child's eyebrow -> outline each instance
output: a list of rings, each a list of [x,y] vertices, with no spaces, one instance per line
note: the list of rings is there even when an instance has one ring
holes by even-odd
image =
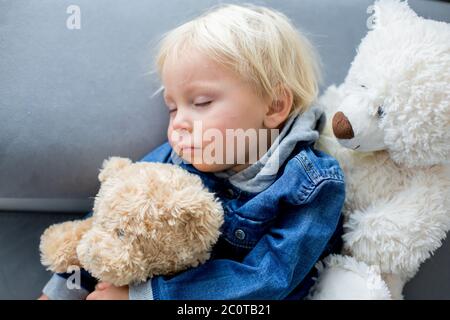
[[[182,94],[188,94],[198,89],[211,90],[215,90],[219,88],[219,84],[214,84],[213,85],[211,81],[194,81],[196,82],[191,82],[185,86],[183,91]],[[166,88],[164,86],[163,89],[163,96],[166,100],[171,97],[167,92]]]

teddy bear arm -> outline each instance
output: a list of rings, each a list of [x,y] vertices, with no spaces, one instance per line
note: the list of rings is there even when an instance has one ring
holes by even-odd
[[[46,229],[41,238],[40,244],[41,260],[42,264],[50,271],[60,273],[68,272],[68,269],[72,266],[81,266],[76,251],[77,246],[81,238],[92,226],[92,217],[86,219],[66,222],[53,225]]]
[[[449,227],[449,217],[448,207],[435,188],[428,188],[428,194],[423,194],[424,185],[415,185],[395,195],[390,200],[380,200],[364,210],[358,210],[350,214],[348,220],[344,226],[346,231],[344,235],[344,249],[359,260],[372,265],[378,265],[384,274],[397,274],[406,280],[414,275],[422,262],[426,260],[440,245]]]

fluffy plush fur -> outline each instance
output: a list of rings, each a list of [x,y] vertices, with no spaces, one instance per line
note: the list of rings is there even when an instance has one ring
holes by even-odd
[[[118,286],[143,281],[152,276],[162,274],[171,274],[204,262],[209,258],[212,246],[218,239],[223,221],[223,209],[213,194],[207,191],[198,176],[189,173],[175,165],[143,162],[133,164],[129,159],[115,157],[105,160],[99,176],[101,187],[95,199],[92,218],[84,220],[67,222],[49,227],[42,236],[40,246],[42,263],[54,272],[67,272],[69,266],[82,266],[98,279],[112,283]]]
[[[417,271],[420,265],[439,247],[450,227],[450,172],[449,168],[450,142],[450,24],[429,20],[417,16],[406,3],[395,0],[380,0],[375,3],[375,26],[362,41],[344,83],[337,87],[331,86],[321,98],[330,120],[318,143],[317,147],[331,154],[338,159],[345,173],[347,197],[344,212],[345,220],[344,249],[345,259],[336,257],[324,261],[325,267],[320,267],[321,274],[312,292],[312,299],[357,299],[361,298],[376,299],[402,298],[402,287]],[[383,288],[383,281],[387,284],[390,293],[375,288]],[[340,138],[335,140],[332,131]],[[376,277],[377,269],[382,277]]]

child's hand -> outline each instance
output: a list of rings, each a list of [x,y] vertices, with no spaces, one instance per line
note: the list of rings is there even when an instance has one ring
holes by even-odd
[[[96,284],[96,290],[87,296],[85,300],[129,300],[129,290],[128,286],[117,287],[109,283],[104,282]]]

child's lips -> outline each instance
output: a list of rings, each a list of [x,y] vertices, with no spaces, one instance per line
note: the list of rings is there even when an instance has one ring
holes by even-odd
[[[192,151],[196,150],[201,148],[189,146],[182,146],[180,147],[179,147],[182,152],[194,152]]]

